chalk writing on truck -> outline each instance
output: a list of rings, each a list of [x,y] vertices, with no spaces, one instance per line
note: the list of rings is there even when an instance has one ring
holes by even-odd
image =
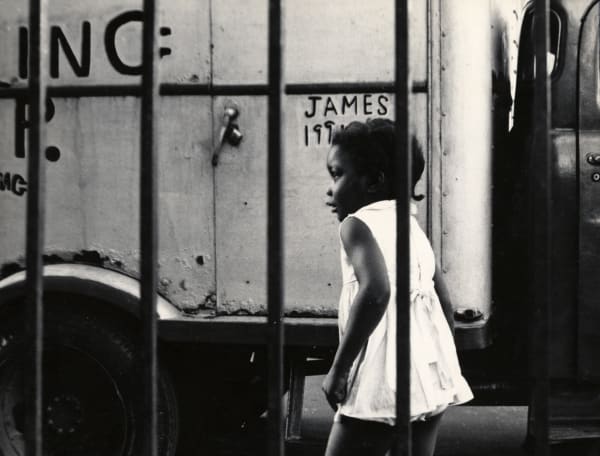
[[[384,94],[359,94],[332,96],[311,95],[306,97],[306,108],[303,113],[305,121],[303,132],[304,146],[327,145],[331,143],[333,132],[336,127],[343,128],[344,124],[340,122],[340,117],[343,121],[343,116],[350,116],[347,118],[364,117],[386,117],[391,111],[391,96]]]

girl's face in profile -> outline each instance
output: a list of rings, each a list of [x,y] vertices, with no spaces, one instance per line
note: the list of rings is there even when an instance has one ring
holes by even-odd
[[[332,207],[332,212],[336,213],[339,221],[342,221],[347,215],[355,212],[362,207],[369,203],[367,190],[368,180],[366,175],[360,173],[348,153],[335,144],[329,151],[327,159],[327,167],[332,180],[327,191],[328,200],[326,204]]]

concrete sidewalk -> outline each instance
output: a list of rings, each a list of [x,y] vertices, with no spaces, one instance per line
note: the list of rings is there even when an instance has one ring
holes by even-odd
[[[454,407],[447,411],[443,419],[437,446],[436,456],[526,456],[527,454],[522,448],[526,433],[527,407],[480,407],[460,406]],[[302,434],[304,438],[321,444],[316,444],[310,455],[320,455],[332,423],[333,413],[327,404],[321,392],[320,387],[323,376],[307,377],[303,415]]]

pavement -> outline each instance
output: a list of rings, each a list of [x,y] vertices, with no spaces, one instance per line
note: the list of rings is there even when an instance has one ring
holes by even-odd
[[[525,451],[524,446],[527,429],[527,407],[519,406],[474,406],[463,405],[454,407],[446,411],[442,421],[435,456],[533,456],[533,452]],[[307,377],[305,391],[300,441],[286,443],[286,456],[322,456],[333,418],[333,414],[321,391],[322,376]],[[201,450],[197,448],[189,453],[178,452],[178,456],[266,456],[266,420],[262,419],[258,427],[245,429],[243,435],[232,435],[222,438],[213,450]],[[553,445],[551,456],[600,456],[600,441],[572,441],[563,445]]]
[[[446,412],[441,425],[436,452],[436,456],[524,456],[528,455],[522,447],[525,439],[527,418],[527,408],[514,406],[493,407],[483,406],[464,406],[452,407]],[[307,377],[302,426],[302,437],[312,442],[322,442],[322,445],[314,445],[313,451],[300,451],[299,454],[316,455],[322,454],[322,449],[330,429],[333,417],[333,413],[327,404],[320,389],[323,378],[322,376]]]

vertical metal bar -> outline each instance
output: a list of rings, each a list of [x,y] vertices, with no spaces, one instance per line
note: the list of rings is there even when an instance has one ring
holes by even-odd
[[[43,348],[43,272],[42,255],[44,243],[45,213],[44,207],[45,189],[45,163],[42,159],[45,137],[45,128],[44,117],[47,77],[47,0],[31,0],[29,15],[30,50],[29,55],[29,117],[30,118],[28,168],[26,264],[26,338],[27,348],[24,381],[26,408],[25,443],[25,455],[30,456],[42,456],[43,447],[42,418],[42,386],[43,374],[42,370]]]
[[[143,328],[142,332],[141,367],[143,375],[143,414],[141,422],[140,444],[143,456],[157,456],[157,331],[156,310],[158,229],[157,214],[157,135],[156,129],[158,90],[158,68],[157,49],[155,37],[157,10],[156,0],[144,0],[143,9],[143,35],[142,52],[143,58],[140,142],[141,146],[140,169],[140,233],[141,255],[141,316]]]
[[[268,264],[267,268],[268,298],[268,360],[269,364],[268,383],[268,456],[279,456],[284,454],[283,437],[283,347],[284,337],[282,320],[283,316],[284,258],[283,231],[282,179],[283,167],[281,132],[282,55],[282,30],[281,25],[282,9],[280,0],[269,0],[269,14],[268,37],[269,42],[268,71],[269,96],[268,101]]]
[[[410,456],[412,452],[411,443],[410,412],[410,316],[409,312],[410,276],[410,208],[411,184],[410,100],[411,85],[410,81],[409,36],[409,0],[396,0],[395,7],[395,82],[396,86],[395,105],[397,148],[395,168],[396,174],[395,190],[397,214],[397,229],[396,259],[397,266],[396,287],[397,325],[397,345],[396,416],[397,438],[395,456],[405,455]]]
[[[535,119],[533,166],[532,174],[534,178],[533,195],[533,213],[534,217],[533,236],[534,261],[533,282],[535,314],[533,345],[535,380],[534,394],[535,448],[536,456],[549,455],[549,395],[550,391],[549,378],[549,326],[551,270],[551,197],[551,153],[549,132],[550,128],[550,87],[547,64],[547,58],[549,47],[549,0],[535,0],[535,69],[536,73],[534,105]]]

